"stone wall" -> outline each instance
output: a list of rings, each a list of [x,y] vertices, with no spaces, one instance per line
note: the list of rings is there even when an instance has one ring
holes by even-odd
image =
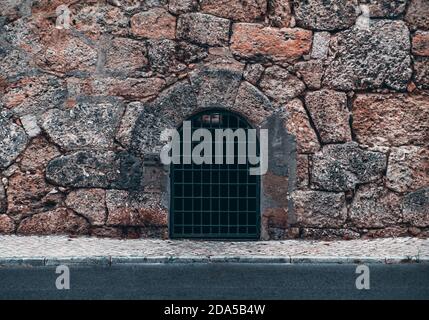
[[[425,0],[146,0],[0,0],[0,233],[89,235],[111,237],[168,237],[168,168],[159,165],[160,133],[163,128],[172,128],[197,111],[212,107],[220,107],[240,113],[258,128],[268,128],[270,133],[269,171],[262,179],[262,239],[311,238],[319,239],[400,236],[406,235],[428,237],[429,228],[429,1]],[[64,4],[68,6],[71,16],[69,27],[57,7]]]

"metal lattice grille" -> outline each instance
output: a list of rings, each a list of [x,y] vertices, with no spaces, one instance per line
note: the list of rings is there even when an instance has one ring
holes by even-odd
[[[183,157],[181,153],[181,164],[171,164],[171,198],[170,235],[174,238],[211,238],[224,239],[228,238],[251,239],[258,239],[260,230],[259,205],[259,189],[260,183],[259,176],[250,175],[249,170],[251,166],[246,159],[246,164],[239,164],[237,155],[238,143],[245,143],[247,148],[246,142],[234,140],[234,164],[226,164],[226,141],[222,141],[224,153],[222,164],[215,164],[215,156],[213,152],[212,164],[183,164]],[[213,138],[215,129],[228,129],[236,130],[237,128],[250,129],[249,124],[239,116],[229,112],[217,110],[211,110],[194,116],[188,120],[192,122],[191,133],[200,128],[205,128],[211,131]],[[182,129],[180,132],[181,146],[184,138]],[[192,142],[193,147],[200,142]],[[213,150],[215,149],[215,143],[213,140]]]

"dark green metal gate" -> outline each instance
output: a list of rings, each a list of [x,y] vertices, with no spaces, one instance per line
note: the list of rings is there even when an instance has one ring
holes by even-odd
[[[260,176],[250,175],[249,168],[253,166],[246,159],[246,164],[238,164],[237,155],[238,142],[234,139],[234,164],[226,164],[226,142],[223,140],[224,155],[223,164],[214,164],[214,140],[213,144],[213,164],[183,164],[183,154],[181,153],[181,164],[171,164],[170,176],[171,190],[170,219],[170,237],[175,238],[200,238],[223,239],[258,239],[260,232],[260,215],[259,208]],[[239,128],[252,129],[247,121],[238,115],[224,110],[209,110],[195,115],[187,120],[192,122],[191,133],[200,128],[205,128],[211,131],[213,138],[215,129],[230,129],[235,130]],[[183,143],[183,128],[179,128],[180,142]],[[259,143],[257,143],[257,154],[259,154]],[[200,142],[192,142],[193,147]]]

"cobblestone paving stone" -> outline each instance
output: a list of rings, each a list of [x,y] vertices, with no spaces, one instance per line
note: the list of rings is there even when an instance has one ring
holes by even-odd
[[[75,258],[110,257],[139,257],[148,258],[163,257],[172,258],[177,257],[181,258],[192,257],[202,258],[207,257],[247,258],[258,257],[267,258],[271,257],[308,258],[375,258],[382,259],[397,258],[429,259],[429,240],[414,238],[394,238],[363,240],[337,241],[305,241],[301,240],[244,242],[202,241],[174,240],[150,240],[146,239],[124,240],[89,238],[72,238],[61,236],[47,236],[43,237],[31,236],[26,237],[14,236],[0,236],[0,259],[4,260],[8,258],[43,258],[47,259],[71,257]]]

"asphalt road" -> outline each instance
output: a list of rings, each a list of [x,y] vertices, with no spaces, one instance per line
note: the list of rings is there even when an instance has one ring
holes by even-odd
[[[405,264],[393,265],[377,264],[369,265],[370,275],[370,290],[356,290],[356,265],[322,264],[318,265],[304,264],[289,265],[273,264],[214,264],[191,264],[127,265],[88,267],[70,266],[70,290],[57,290],[55,283],[58,276],[55,272],[55,267],[0,267],[0,299],[229,299],[385,299],[429,299],[429,264]]]

